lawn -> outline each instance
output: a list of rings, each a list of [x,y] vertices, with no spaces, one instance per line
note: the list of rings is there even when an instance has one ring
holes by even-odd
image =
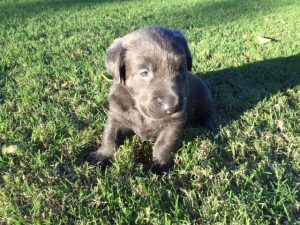
[[[300,224],[300,4],[299,0],[171,0],[167,1],[151,0],[147,1],[39,0],[1,0],[0,8],[0,224]],[[193,73],[207,81],[211,88],[214,99],[216,130],[210,133],[200,127],[189,127],[185,129],[182,148],[173,156],[175,163],[172,171],[160,178],[146,169],[142,162],[151,154],[151,143],[141,143],[138,138],[128,139],[115,156],[111,167],[104,171],[86,162],[84,156],[98,147],[101,143],[108,105],[107,95],[110,84],[104,63],[105,50],[114,39],[136,29],[148,25],[159,25],[181,30],[187,36],[193,57]],[[257,39],[258,35],[272,38],[271,42],[262,45]]]

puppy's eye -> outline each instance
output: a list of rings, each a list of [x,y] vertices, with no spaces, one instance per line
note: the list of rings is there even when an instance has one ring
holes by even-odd
[[[152,73],[145,69],[139,71],[139,75],[144,78],[151,78],[152,77]]]

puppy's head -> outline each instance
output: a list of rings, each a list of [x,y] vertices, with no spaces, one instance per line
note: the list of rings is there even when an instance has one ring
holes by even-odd
[[[192,66],[192,59],[187,42],[182,33],[164,28],[158,27],[148,27],[134,32],[124,37],[116,39],[107,50],[106,57],[106,64],[109,71],[113,74],[114,82],[119,82],[126,86],[135,102],[136,106],[145,116],[156,119],[168,117],[177,112],[185,110],[186,101],[187,81],[188,71],[190,71]]]

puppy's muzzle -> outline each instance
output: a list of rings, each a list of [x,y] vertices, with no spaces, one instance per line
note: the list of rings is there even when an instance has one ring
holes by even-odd
[[[163,98],[161,97],[156,97],[156,101],[162,113],[163,112],[165,114],[170,115],[174,113],[178,110],[178,101],[176,101],[174,97]]]
[[[151,101],[152,103],[151,105],[155,107],[151,107],[151,112],[162,117],[170,115],[178,111],[179,109],[179,97],[175,95],[172,93],[168,94],[164,93],[156,93],[153,97]]]

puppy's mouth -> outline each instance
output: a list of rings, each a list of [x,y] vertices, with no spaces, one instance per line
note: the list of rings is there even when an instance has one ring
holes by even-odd
[[[151,104],[148,108],[144,106],[141,106],[140,108],[140,112],[145,116],[152,119],[157,119],[157,120],[161,119],[172,118],[177,118],[177,117],[182,115],[183,113],[183,108],[179,106],[178,109],[171,114],[167,114],[161,110],[156,107],[157,106],[151,106]]]
[[[145,106],[141,106],[139,111],[146,117],[153,119],[163,119],[169,115],[162,115],[154,111],[148,110],[147,109]]]

